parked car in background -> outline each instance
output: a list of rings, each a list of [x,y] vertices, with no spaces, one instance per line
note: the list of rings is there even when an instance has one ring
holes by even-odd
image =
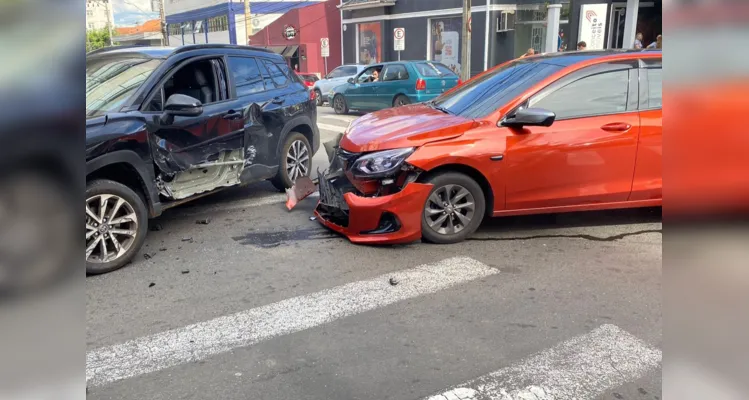
[[[421,239],[435,243],[457,243],[472,234],[485,217],[656,206],[662,206],[662,52],[609,50],[555,53],[510,61],[476,77],[433,101],[370,113],[354,121],[341,138],[330,168],[318,177],[320,198],[315,213],[319,222],[358,243],[403,243]]]
[[[316,83],[319,79],[317,75],[318,74],[310,73],[297,73],[297,74],[302,80],[305,85],[309,88],[310,88],[314,87],[315,81]]]
[[[289,69],[283,57],[263,49],[246,46],[202,44],[179,47],[114,47],[88,53],[86,59],[86,269],[89,274],[109,272],[122,267],[140,250],[147,233],[147,218],[160,215],[163,210],[224,188],[269,179],[279,189],[290,187],[298,177],[309,175],[312,157],[320,145],[314,98],[299,77]]]
[[[335,87],[328,93],[328,97],[332,99],[332,106],[337,114],[346,114],[351,109],[363,111],[370,111],[430,101],[459,84],[459,77],[446,66],[440,63],[429,61],[404,61],[370,65],[355,77],[349,79],[345,84]]]
[[[335,87],[346,83],[348,79],[354,77],[358,74],[363,71],[366,66],[362,65],[343,65],[336,68],[321,79],[315,82],[314,88],[317,100],[317,105],[320,106],[324,104],[324,102],[329,102],[328,93]]]

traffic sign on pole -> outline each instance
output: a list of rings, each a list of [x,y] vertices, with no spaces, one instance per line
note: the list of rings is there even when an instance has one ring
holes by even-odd
[[[330,51],[329,43],[329,39],[327,38],[322,38],[320,39],[321,45],[321,53],[322,57],[329,57]]]
[[[394,50],[398,52],[398,59],[400,62],[401,51],[405,50],[405,28],[395,28],[393,32],[393,36]]]

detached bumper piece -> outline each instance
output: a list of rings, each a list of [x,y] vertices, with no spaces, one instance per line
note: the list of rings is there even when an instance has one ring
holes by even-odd
[[[325,175],[318,172],[320,199],[315,212],[318,221],[330,229],[344,235],[353,243],[385,244],[406,243],[421,239],[421,223],[423,206],[433,185],[410,182],[400,192],[390,195],[369,197],[361,195],[342,172]]]

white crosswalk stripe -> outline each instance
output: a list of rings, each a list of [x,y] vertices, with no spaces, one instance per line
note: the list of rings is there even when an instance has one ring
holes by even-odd
[[[346,130],[346,126],[342,126],[332,125],[327,124],[318,122],[317,125],[319,129],[327,130],[342,133]]]
[[[497,274],[499,270],[467,257],[455,257],[432,264],[428,264],[362,281],[354,282],[319,292],[297,297],[230,315],[149,336],[138,338],[124,343],[89,351],[86,356],[86,379],[88,385],[97,386],[199,360],[240,347],[249,346],[274,337],[297,332],[331,322],[338,319],[383,307],[397,302],[446,289],[462,283]],[[390,278],[398,281],[397,286],[390,283]]]
[[[637,379],[660,365],[662,358],[662,352],[649,346],[630,334],[613,325],[603,325],[590,333],[571,339],[509,367],[501,369],[431,397],[426,400],[584,400],[596,398],[607,390]]]
[[[346,125],[352,121],[356,120],[360,116],[347,116],[335,115],[326,114],[322,115],[318,115],[318,119],[322,118],[325,119],[335,120],[340,121],[346,123]]]

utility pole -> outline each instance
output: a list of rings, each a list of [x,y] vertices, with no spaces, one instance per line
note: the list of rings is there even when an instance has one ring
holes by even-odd
[[[168,45],[169,41],[168,40],[168,32],[167,25],[165,19],[164,0],[158,0],[159,2],[160,24],[161,28],[162,38],[161,42],[162,46]]]
[[[462,20],[463,24],[462,31],[462,36],[463,50],[461,54],[461,72],[460,76],[462,81],[464,82],[470,79],[471,74],[470,69],[471,51],[471,0],[464,0],[463,9],[463,15]]]
[[[249,41],[249,37],[252,36],[251,10],[250,5],[250,0],[244,0],[245,6],[245,20],[246,38],[244,38],[245,44],[250,44]]]

